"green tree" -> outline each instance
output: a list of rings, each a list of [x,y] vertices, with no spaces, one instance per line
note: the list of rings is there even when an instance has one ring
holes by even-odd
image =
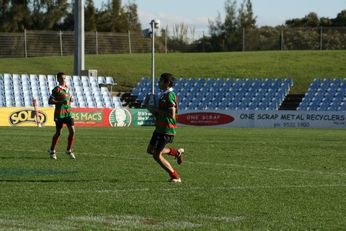
[[[130,2],[124,6],[124,11],[127,18],[127,22],[128,30],[137,32],[141,31],[141,24],[140,24],[138,15],[137,10],[138,8],[135,2]]]
[[[221,14],[219,13],[215,20],[216,21],[209,20],[209,31],[211,38],[209,44],[210,44],[210,48],[208,49],[215,51],[223,51],[225,47],[225,31],[224,24],[221,19]]]
[[[253,12],[251,0],[243,0],[243,1],[240,7],[238,15],[238,28],[242,30],[242,28],[249,29],[255,29],[256,27],[256,17],[255,17]]]
[[[332,20],[326,17],[321,17],[320,20],[320,26],[327,27],[328,27],[332,26],[333,22]]]
[[[97,29],[98,31],[111,32],[127,32],[128,28],[127,17],[124,8],[121,7],[121,0],[111,0],[113,1],[105,5],[105,6],[102,10],[97,13]]]
[[[110,13],[111,19],[111,31],[114,32],[121,32],[121,28],[120,30],[121,25],[120,21],[121,7],[121,0],[112,0],[111,5],[110,11],[112,12]]]
[[[96,31],[96,9],[95,9],[93,0],[86,0],[85,13],[85,31]]]
[[[211,43],[215,48],[223,50],[241,50],[242,44],[243,29],[251,30],[256,28],[256,18],[253,12],[251,0],[243,0],[242,4],[238,10],[236,8],[236,0],[226,0],[225,5],[225,21],[222,23],[220,13],[214,22],[209,19],[209,30],[211,37]]]
[[[69,7],[69,9],[67,13],[66,17],[63,18],[63,22],[60,25],[60,29],[63,30],[73,31],[74,29],[74,12],[75,4],[73,0],[71,4]]]
[[[225,40],[227,48],[227,50],[232,50],[236,49],[237,46],[238,48],[239,40],[237,34],[237,24],[238,26],[236,7],[236,1],[234,0],[227,0],[225,3],[225,11],[226,13],[224,25],[223,27],[225,31]]]
[[[69,4],[68,4],[67,0],[33,0],[33,12],[31,17],[32,19],[32,29],[41,30],[55,30],[64,29],[64,25],[63,21],[68,15]]]
[[[346,26],[346,10],[343,10],[339,13],[338,14],[336,18],[332,20],[333,22],[333,26]]]
[[[69,4],[67,1],[68,0],[55,0],[51,6],[52,7],[48,9],[47,14],[47,22],[49,22],[48,26],[51,26],[47,28],[45,29],[52,29],[56,30],[61,29],[61,26],[63,18],[68,14]]]
[[[293,28],[294,27],[318,27],[320,24],[320,20],[317,14],[313,12],[311,12],[303,18],[298,18],[287,20],[286,19],[286,23],[285,21],[286,26]]]
[[[9,31],[9,23],[11,18],[10,17],[10,0],[0,0],[0,31],[5,32]]]
[[[312,12],[311,12],[306,16],[305,16],[303,20],[306,27],[318,27],[320,25],[320,21],[318,15],[316,13]]]
[[[216,21],[208,20],[209,26],[209,33],[213,36],[223,36],[224,32],[224,24],[221,19],[221,15],[219,12],[218,15],[215,20]]]
[[[31,22],[30,24],[31,18],[30,19],[29,1],[27,0],[12,0],[9,5],[10,7],[6,18],[5,18],[7,26],[6,31],[13,32],[23,31],[26,28],[30,27]]]
[[[256,27],[256,18],[257,18],[254,14],[252,6],[252,4],[251,0],[244,0],[244,1],[246,5],[245,23],[245,27],[248,29],[255,29]]]
[[[41,0],[33,0],[32,13],[31,17],[32,23],[32,27],[31,29],[41,30],[44,29],[44,21],[45,13],[43,8],[44,8],[43,4],[41,4]]]

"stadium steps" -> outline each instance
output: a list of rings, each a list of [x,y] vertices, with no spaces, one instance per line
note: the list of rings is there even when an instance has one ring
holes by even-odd
[[[306,94],[288,94],[285,98],[281,105],[280,104],[279,110],[296,110],[302,100],[305,95]]]

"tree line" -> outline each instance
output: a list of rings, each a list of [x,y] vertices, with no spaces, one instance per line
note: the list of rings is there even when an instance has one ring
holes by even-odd
[[[164,51],[168,46],[168,51],[189,51],[193,52],[254,50],[303,49],[346,49],[346,30],[341,27],[346,27],[346,10],[342,10],[335,18],[319,17],[316,13],[312,12],[301,18],[287,19],[284,24],[273,27],[269,26],[258,27],[256,16],[253,9],[251,0],[242,0],[238,8],[237,0],[225,0],[224,7],[224,18],[220,14],[213,20],[209,20],[208,33],[192,41],[188,39],[188,33],[195,34],[195,28],[182,23],[174,25],[172,31],[162,27],[157,40],[158,51]],[[21,32],[25,29],[30,30],[55,30],[72,31],[74,27],[74,1],[62,0],[0,0],[0,32]],[[128,31],[141,33],[145,36],[150,36],[147,30],[143,31],[137,13],[138,8],[135,0],[131,0],[123,6],[121,0],[110,0],[99,9],[95,8],[93,0],[85,0],[85,31],[90,32],[96,31],[101,32],[108,32],[127,33]],[[144,44],[148,42],[144,40],[140,41]]]
[[[204,37],[198,41],[195,45],[198,49],[202,49],[206,51],[223,51],[252,50],[265,50],[278,49],[284,43],[283,49],[318,49],[321,44],[322,27],[326,31],[331,28],[342,27],[346,27],[346,10],[342,10],[335,18],[319,17],[316,13],[312,12],[302,18],[287,19],[284,25],[279,25],[275,27],[266,26],[260,27],[256,26],[257,18],[253,11],[251,0],[243,0],[237,10],[237,0],[226,0],[224,5],[225,15],[224,20],[221,20],[220,12],[216,20],[209,20],[209,32],[210,36]],[[329,30],[329,36],[325,36],[324,40],[325,44],[330,49],[336,49],[345,48],[346,36],[346,31]]]
[[[74,30],[74,0],[70,3],[66,0],[0,0],[0,32],[21,32],[25,29],[30,30]],[[121,0],[115,0],[109,1],[100,9],[95,8],[93,0],[86,0],[84,8],[85,10],[85,31],[91,31],[114,32],[141,31],[141,27],[137,12],[137,6],[135,2],[131,1],[123,6],[122,7]]]

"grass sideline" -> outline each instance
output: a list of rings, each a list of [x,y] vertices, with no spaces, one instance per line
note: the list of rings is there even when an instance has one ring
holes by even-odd
[[[63,152],[66,144],[67,134],[66,127],[58,146],[58,161],[50,160],[46,153],[55,127],[0,127],[0,230],[257,230],[342,230],[346,225],[346,203],[345,199],[346,185],[346,131],[327,129],[236,129],[180,127],[174,144],[185,148],[187,154],[183,165],[178,167],[172,159],[183,180],[183,184],[174,184],[166,182],[167,176],[145,151],[153,129],[152,127],[136,128],[77,128],[75,148],[77,161],[70,160]]]
[[[204,53],[180,53],[156,54],[156,71],[157,75],[163,72],[172,72],[178,77],[222,77],[245,78],[292,78],[295,83],[290,93],[304,93],[313,79],[318,77],[325,78],[345,78],[346,68],[344,61],[346,58],[346,51],[342,50],[336,51],[280,51],[246,52]],[[119,84],[116,91],[130,91],[137,82],[144,76],[151,76],[151,58],[150,54],[117,54],[115,55],[87,55],[85,59],[85,65],[86,69],[97,69],[99,74],[113,76]],[[73,73],[73,56],[64,56],[62,57],[49,57],[0,59],[0,73],[15,73],[54,74],[60,71],[63,71],[69,74]]]

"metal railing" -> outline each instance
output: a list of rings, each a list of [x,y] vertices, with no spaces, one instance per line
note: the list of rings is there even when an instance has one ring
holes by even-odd
[[[26,30],[22,33],[0,33],[0,57],[25,57],[48,56],[60,56],[73,55],[74,49],[74,33],[71,31],[28,31]],[[144,38],[143,35],[134,33],[111,33],[89,32],[85,34],[85,54],[101,54],[124,53],[145,53],[150,52],[150,38]]]
[[[178,52],[206,52],[229,51],[248,51],[271,50],[331,50],[346,49],[346,27],[290,28],[284,28],[262,27],[262,28],[250,30],[244,29],[230,38],[224,37],[213,41],[208,33],[203,31],[196,31],[182,35],[178,35],[172,31],[168,31],[168,33],[157,35],[156,44],[156,51],[161,53]],[[26,57],[49,56],[62,56],[73,55],[74,39],[74,33],[71,31],[30,31],[26,30],[21,33],[0,33],[0,57]],[[151,39],[138,32],[118,33],[92,32],[85,32],[85,54],[100,54],[141,53],[150,53],[151,49]]]

